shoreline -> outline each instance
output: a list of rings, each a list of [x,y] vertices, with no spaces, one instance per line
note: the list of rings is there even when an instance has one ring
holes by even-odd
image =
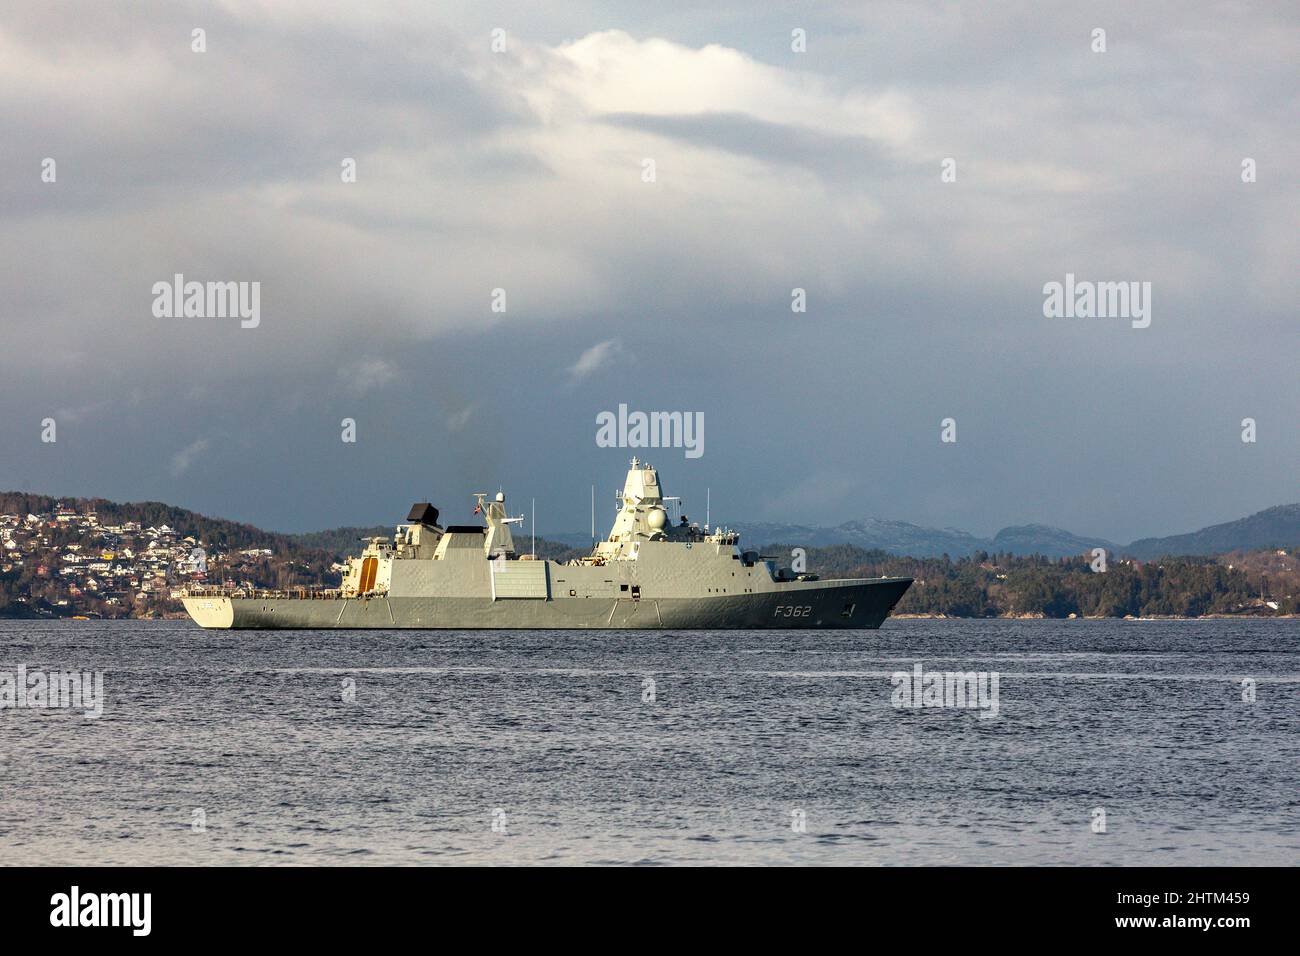
[[[1290,614],[1226,614],[1220,613],[1192,616],[1166,615],[1137,616],[1127,615],[1122,617],[1090,615],[1072,615],[1056,618],[1037,613],[996,615],[987,617],[959,616],[934,613],[903,613],[890,615],[888,620],[953,620],[974,621],[997,620],[1049,620],[1072,621],[1177,621],[1212,620],[1291,620],[1300,619],[1300,615]]]
[[[902,613],[889,615],[887,620],[1008,621],[1050,620],[1055,621],[1124,621],[1135,622],[1216,620],[1283,621],[1300,619],[1300,614],[1211,614],[1194,616],[1161,615],[1116,617],[1110,616],[1078,615],[1056,618],[1040,614],[1007,614],[982,617],[949,615],[938,613]],[[71,615],[11,614],[0,613],[0,621],[66,621],[70,622],[115,621],[146,622],[188,620],[189,616],[183,611],[142,617],[128,616],[103,618]]]

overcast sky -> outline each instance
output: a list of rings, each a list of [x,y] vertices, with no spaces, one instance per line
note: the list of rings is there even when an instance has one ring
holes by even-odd
[[[1300,498],[1300,324],[1297,313],[1300,9],[1293,3],[1228,4],[838,3],[576,4],[282,2],[16,2],[0,1],[0,488],[172,503],[282,531],[400,521],[413,500],[432,499],[453,520],[469,519],[471,491],[505,489],[516,513],[536,497],[540,530],[585,531],[593,481],[603,528],[632,450],[596,447],[596,414],[619,407],[703,413],[704,455],[643,451],[695,516],[711,488],[714,519],[831,523],[872,515],[985,533],[1031,520],[1118,540],[1185,531]],[[192,280],[261,282],[260,325],[245,329],[236,318],[155,318],[152,286],[179,273]],[[1071,272],[1085,280],[1151,282],[1151,320],[1045,317],[1043,286]],[[791,289],[806,289],[807,313],[791,312]],[[341,441],[341,419],[356,419],[356,443]],[[1243,418],[1257,420],[1257,442],[1241,441]],[[957,442],[940,441],[942,419],[955,419]],[[41,441],[43,419],[56,420],[57,441]],[[505,289],[506,312],[492,312],[493,289]],[[344,158],[356,160],[356,183],[340,175]],[[1254,159],[1257,182],[1242,182],[1244,159]],[[956,160],[956,182],[941,181],[946,158]],[[792,50],[793,30],[806,31],[806,53]],[[193,52],[193,29],[205,30],[206,52]]]

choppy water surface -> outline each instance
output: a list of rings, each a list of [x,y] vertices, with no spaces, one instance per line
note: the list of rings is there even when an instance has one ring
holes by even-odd
[[[893,621],[876,632],[204,632],[188,622],[0,622],[0,669],[103,671],[107,703],[99,720],[57,710],[0,710],[0,863],[392,864],[475,863],[1163,864],[1294,863],[1300,860],[1300,625],[1295,621]],[[999,672],[999,715],[985,720],[972,710],[894,708],[890,675],[919,661],[926,669]],[[1106,811],[1106,833],[1092,833],[1095,807]],[[1256,681],[1255,703],[1243,702],[1242,678]],[[791,829],[795,809],[805,812],[806,833]],[[496,809],[504,811],[504,833],[491,827]]]

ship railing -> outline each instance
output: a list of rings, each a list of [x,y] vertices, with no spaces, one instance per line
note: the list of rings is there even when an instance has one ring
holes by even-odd
[[[256,600],[277,599],[322,600],[339,600],[348,597],[340,589],[303,587],[284,589],[268,589],[233,586],[205,586],[187,588],[182,591],[183,596],[197,598],[207,597],[252,599]]]

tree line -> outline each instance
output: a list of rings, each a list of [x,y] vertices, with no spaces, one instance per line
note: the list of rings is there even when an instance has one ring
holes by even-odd
[[[910,558],[843,545],[806,550],[807,570],[828,577],[912,577],[915,581],[896,609],[895,613],[938,614],[960,617],[987,617],[1013,615],[1124,617],[1169,616],[1246,613],[1297,613],[1297,595],[1269,595],[1279,605],[1275,612],[1261,601],[1261,586],[1239,568],[1231,568],[1212,557],[1176,557],[1144,562],[1127,561],[1107,563],[1104,571],[1094,569],[1092,560],[1083,557],[1059,559],[978,552],[968,557]],[[770,546],[762,550],[788,561],[792,549]]]

